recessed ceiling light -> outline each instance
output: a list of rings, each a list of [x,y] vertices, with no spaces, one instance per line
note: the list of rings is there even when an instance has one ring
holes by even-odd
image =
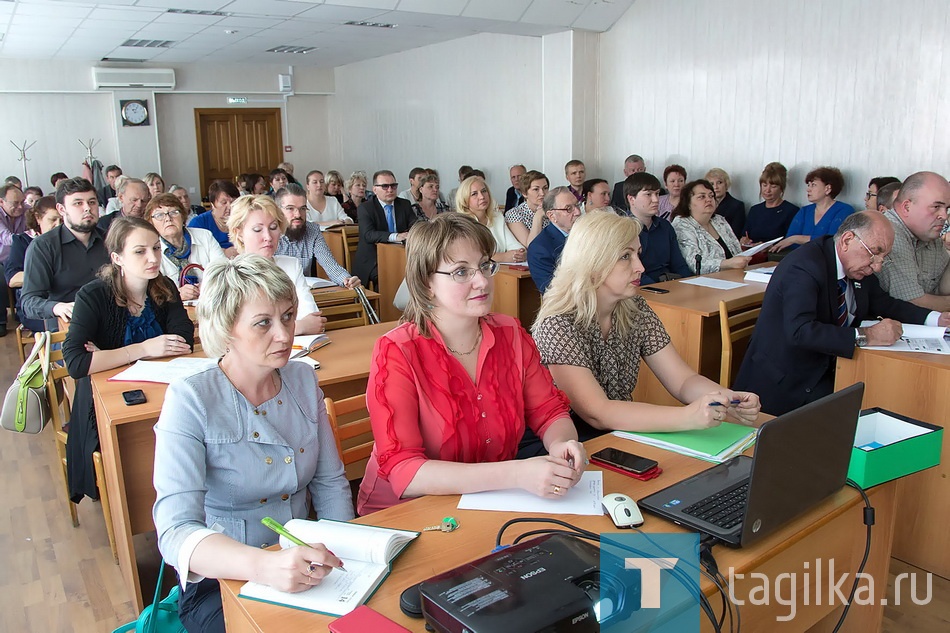
[[[154,48],[169,48],[176,42],[165,40],[133,39],[128,39],[120,46],[127,47]]]
[[[399,25],[387,23],[380,23],[364,21],[348,21],[343,24],[347,25],[368,27],[385,28],[395,28]]]
[[[224,32],[227,34],[231,35],[236,34],[240,31],[236,30],[230,29],[226,29]]]
[[[267,50],[266,52],[273,53],[300,54],[306,54],[316,49],[316,47],[292,46],[285,45],[279,46]]]
[[[219,11],[202,10],[184,9],[167,9],[166,13],[193,15],[228,17],[231,14]]]

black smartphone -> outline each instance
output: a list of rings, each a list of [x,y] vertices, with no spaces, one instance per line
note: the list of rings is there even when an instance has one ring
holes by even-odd
[[[670,292],[668,289],[661,288],[648,286],[642,286],[641,290],[658,294],[666,294]]]
[[[643,474],[657,467],[658,463],[654,460],[646,458],[617,449],[611,448],[605,448],[591,455],[591,460],[595,462],[612,466],[619,469],[637,474]]]
[[[137,390],[132,390],[123,392],[122,395],[126,405],[137,405],[146,403],[147,400],[143,390],[139,389]]]

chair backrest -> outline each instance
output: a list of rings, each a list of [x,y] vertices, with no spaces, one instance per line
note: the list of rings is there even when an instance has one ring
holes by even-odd
[[[329,398],[325,399],[326,408],[336,442],[339,455],[346,469],[348,479],[352,480],[361,478],[365,471],[365,466],[374,444],[368,411],[366,405],[366,393],[336,401]]]
[[[726,387],[730,387],[732,382],[732,375],[734,351],[734,344],[740,341],[751,337],[761,309],[762,300],[758,297],[747,297],[726,301],[719,301],[719,307],[722,345],[722,351],[720,375],[720,384]]]
[[[369,319],[364,307],[360,301],[355,290],[342,288],[336,290],[321,292],[315,296],[322,315],[328,319],[326,326],[327,331],[332,330],[358,326],[369,325]]]

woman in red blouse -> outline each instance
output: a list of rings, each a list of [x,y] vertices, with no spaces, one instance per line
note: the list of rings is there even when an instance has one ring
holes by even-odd
[[[410,297],[403,323],[376,342],[366,395],[375,442],[360,489],[357,510],[362,515],[394,505],[409,498],[430,494],[454,494],[519,487],[542,497],[556,498],[578,482],[587,462],[586,449],[578,442],[565,397],[554,387],[549,371],[542,366],[533,340],[513,317],[490,313],[496,264],[490,258],[496,246],[488,229],[462,214],[444,214],[412,228],[407,241],[406,279]],[[549,455],[523,460],[514,459],[526,425],[541,438]]]

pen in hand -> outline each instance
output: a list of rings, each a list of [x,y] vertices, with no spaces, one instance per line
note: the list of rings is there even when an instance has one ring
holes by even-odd
[[[270,517],[265,517],[260,520],[262,524],[276,533],[284,537],[296,545],[304,547],[310,547],[310,545],[292,534],[282,525]],[[329,566],[315,561],[311,561],[311,567],[316,566]],[[346,572],[341,562],[340,567],[332,567],[341,571]]]
[[[741,401],[737,399],[735,399],[729,402],[730,406],[735,406],[741,403]],[[708,404],[710,405],[708,406],[727,406],[723,404],[718,402],[712,402]]]

